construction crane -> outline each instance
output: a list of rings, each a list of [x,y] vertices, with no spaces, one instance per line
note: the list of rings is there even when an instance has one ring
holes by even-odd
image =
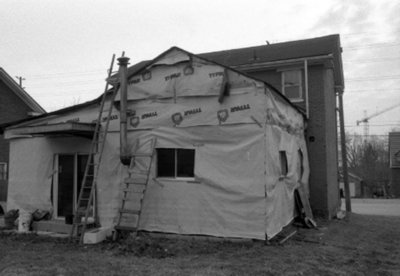
[[[367,114],[365,110],[364,113],[364,118],[361,119],[356,121],[357,126],[359,126],[362,122],[364,126],[364,137],[367,137],[369,134],[369,120],[375,117],[391,110],[399,106],[400,106],[400,103],[396,103],[398,104],[393,105],[382,110],[374,113],[374,114],[367,116]]]

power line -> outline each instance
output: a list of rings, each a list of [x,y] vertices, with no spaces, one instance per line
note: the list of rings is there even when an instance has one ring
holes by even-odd
[[[357,93],[360,92],[369,92],[373,91],[371,92],[387,91],[399,91],[400,93],[400,89],[398,88],[399,89],[385,88],[378,88],[374,89],[360,89],[354,90],[350,89],[346,89],[345,92]]]
[[[400,60],[400,57],[395,57],[391,58],[384,58],[366,59],[362,59],[356,60],[358,59],[352,60],[345,60],[342,62],[347,63],[367,63],[384,62],[397,62],[397,60]]]
[[[31,75],[28,77],[33,78],[37,78],[52,77],[56,77],[64,75],[88,75],[93,74],[104,73],[107,71],[103,70],[92,70],[90,71],[77,71],[63,72],[51,73],[41,74]]]
[[[400,75],[383,75],[381,76],[369,76],[362,78],[347,78],[346,81],[376,81],[385,80],[400,79]]]
[[[375,48],[390,47],[394,47],[400,45],[399,41],[394,43],[380,43],[364,44],[361,46],[351,46],[349,47],[343,46],[344,51],[349,51],[361,49]]]
[[[363,32],[347,33],[348,34],[344,33],[340,34],[342,36],[356,36],[363,35],[363,36],[367,34],[372,35],[391,35],[396,33],[400,33],[400,31],[394,31],[388,32],[386,33],[382,32],[378,31],[380,32]]]
[[[371,126],[374,127],[380,127],[395,126],[399,126],[400,128],[400,123],[395,123],[397,124],[376,124],[372,125],[374,124],[369,124],[370,128]],[[356,126],[358,125],[345,125],[345,127],[359,127],[362,125]]]

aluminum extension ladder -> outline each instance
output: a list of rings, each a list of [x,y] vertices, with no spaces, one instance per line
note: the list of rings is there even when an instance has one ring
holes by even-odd
[[[90,151],[86,165],[84,175],[82,180],[78,199],[74,211],[73,222],[70,234],[71,241],[77,239],[82,245],[85,232],[88,225],[88,219],[91,213],[95,216],[97,216],[96,200],[95,197],[98,175],[105,143],[104,144],[106,137],[113,108],[113,104],[118,90],[118,85],[114,85],[112,92],[108,113],[106,118],[102,117],[107,97],[109,85],[109,81],[111,76],[115,58],[115,53],[112,57],[111,65],[108,71],[108,76],[103,96],[101,102],[91,145]],[[94,223],[98,222],[97,218],[94,216]],[[104,128],[102,128],[102,123],[103,119],[105,123]]]

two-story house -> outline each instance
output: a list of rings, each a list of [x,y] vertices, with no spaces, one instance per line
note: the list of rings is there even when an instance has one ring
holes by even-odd
[[[338,143],[337,100],[338,93],[344,91],[344,80],[342,63],[340,39],[339,35],[330,35],[322,37],[279,43],[236,49],[199,54],[203,57],[244,72],[252,76],[272,84],[296,105],[301,108],[308,118],[307,137],[310,167],[310,202],[315,214],[330,217],[334,216],[340,205],[338,178],[338,154],[337,147]]]
[[[16,83],[13,79],[4,69],[0,67],[0,126],[10,122],[14,122],[20,120],[37,115],[45,113],[45,110],[21,87]],[[8,173],[9,165],[9,141],[4,139],[2,134],[0,134],[0,206],[5,210],[5,202],[7,198]]]

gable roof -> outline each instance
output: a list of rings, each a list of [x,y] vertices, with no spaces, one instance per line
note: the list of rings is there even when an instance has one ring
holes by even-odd
[[[272,85],[263,80],[257,78],[246,73],[214,60],[208,58],[201,55],[194,54],[176,46],[173,46],[156,57],[152,60],[145,60],[138,63],[128,68],[128,78],[129,78],[144,71],[151,65],[155,63],[162,58],[172,51],[177,50],[182,52],[186,54],[190,57],[195,57],[220,66],[226,69],[230,70],[254,80],[264,83],[267,87],[271,89],[275,95],[279,97],[285,102],[301,114],[302,114],[305,119],[304,113],[276,88]],[[118,75],[118,73],[115,75],[114,76]]]
[[[42,113],[46,113],[46,112],[29,94],[13,80],[13,79],[4,69],[0,67],[0,78],[11,90],[13,92],[25,103],[31,108],[33,112]]]
[[[196,56],[226,67],[234,67],[241,66],[242,68],[248,65],[253,65],[261,63],[284,61],[295,59],[332,55],[334,67],[334,71],[335,85],[344,88],[344,83],[343,66],[341,54],[342,50],[340,42],[340,36],[337,34],[332,35],[308,39],[292,41],[242,48],[211,52],[196,54]],[[155,59],[151,60],[144,60],[129,67],[128,70],[128,77],[136,73],[141,69],[152,63]],[[244,72],[239,70],[242,74]]]
[[[344,83],[343,68],[341,54],[342,50],[340,44],[340,36],[336,34],[316,38],[293,41],[271,44],[267,44],[259,46],[212,52],[199,54],[199,56],[209,59],[228,66],[235,66],[252,65],[260,63],[289,60],[294,59],[331,55],[333,56],[335,84],[344,88]]]

